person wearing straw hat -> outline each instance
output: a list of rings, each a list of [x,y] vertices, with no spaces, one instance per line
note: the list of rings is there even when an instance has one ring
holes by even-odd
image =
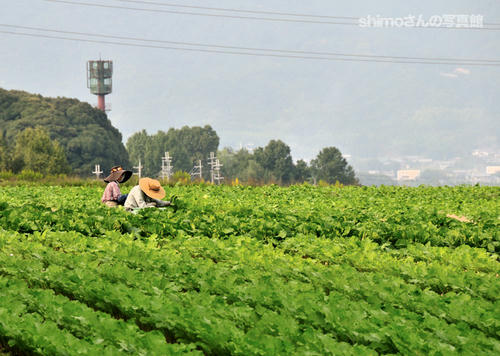
[[[101,199],[102,202],[109,207],[114,207],[118,205],[123,205],[128,195],[122,195],[119,187],[119,183],[123,183],[127,181],[132,175],[132,171],[125,170],[120,166],[113,166],[108,177],[104,178],[104,182],[108,183]]]
[[[127,198],[124,204],[125,209],[129,211],[136,209],[152,207],[164,207],[170,205],[170,201],[162,201],[161,199],[165,197],[165,190],[161,185],[159,181],[151,178],[141,178],[139,181],[139,185],[133,187],[129,193]]]

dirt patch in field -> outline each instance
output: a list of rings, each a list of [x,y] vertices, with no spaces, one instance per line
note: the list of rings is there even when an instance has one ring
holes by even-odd
[[[450,218],[457,220],[461,222],[471,223],[473,221],[464,216],[460,216],[453,214],[448,214],[446,215],[449,219]]]

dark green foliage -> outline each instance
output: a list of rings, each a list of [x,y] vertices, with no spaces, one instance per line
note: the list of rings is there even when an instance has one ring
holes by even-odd
[[[290,147],[280,140],[271,140],[265,148],[257,148],[254,153],[256,161],[259,164],[270,173],[272,179],[282,184],[292,183],[294,166],[290,151]]]
[[[230,148],[225,148],[217,154],[218,157],[223,165],[222,170],[224,176],[227,181],[231,181],[237,178],[240,181],[248,183],[260,183],[264,181],[264,177],[267,175],[266,172],[262,166],[256,162],[254,155],[244,148],[236,151]]]
[[[298,160],[295,166],[295,174],[294,174],[296,183],[297,182],[304,182],[308,180],[311,176],[311,170],[310,168],[304,160]]]
[[[63,149],[57,141],[51,140],[46,131],[40,128],[27,128],[17,135],[14,150],[12,156],[12,169],[16,174],[22,170],[28,170],[45,174],[64,174],[69,173],[70,169]]]
[[[222,171],[225,177],[232,181],[236,178],[243,182],[250,183],[276,183],[283,185],[322,180],[327,183],[333,184],[337,182],[347,185],[352,185],[358,183],[353,169],[342,156],[341,152],[335,147],[324,148],[310,166],[303,160],[299,160],[294,165],[290,152],[290,147],[280,140],[271,140],[267,146],[257,148],[252,154],[244,149],[235,152],[227,148],[219,152],[220,161],[224,164]]]
[[[289,146],[279,140],[272,140],[265,148],[259,147],[252,153],[243,148],[236,152],[228,147],[219,152],[218,155],[223,166],[222,170],[225,177],[229,180],[233,180],[237,178],[239,181],[249,183],[278,183],[282,185],[305,182],[310,178],[310,170],[305,161],[299,160],[295,166],[293,163]]]
[[[5,136],[5,131],[0,131],[0,171],[6,171],[9,169],[9,165],[11,161],[9,150]]]
[[[17,134],[27,128],[42,127],[49,135],[52,140],[56,139],[63,148],[70,167],[74,173],[82,175],[89,175],[95,164],[99,164],[106,171],[116,164],[128,165],[128,154],[121,141],[122,137],[120,132],[114,128],[105,113],[75,99],[61,98],[48,98],[19,91],[7,91],[0,88],[0,128],[5,134],[5,141],[10,150],[13,151]],[[0,169],[2,164],[3,151],[0,143]]]
[[[156,134],[150,135],[144,130],[133,135],[127,140],[127,147],[132,163],[137,164],[140,158],[143,166],[144,166],[144,175],[157,176],[161,169],[161,157],[168,151],[173,158],[174,171],[183,171],[190,172],[194,165],[198,163],[198,160],[202,160],[204,165],[211,152],[216,152],[219,144],[219,138],[214,130],[208,125],[202,127],[191,127],[185,126],[179,129],[170,128],[168,132],[158,131]],[[206,172],[205,178],[208,178],[208,170]]]
[[[335,147],[327,147],[320,151],[316,159],[311,162],[311,164],[314,176],[317,180],[322,180],[331,184],[332,184],[338,181],[343,184],[356,184],[357,182],[353,168],[351,167],[343,157],[341,152]]]
[[[149,156],[150,144],[151,139],[149,135],[147,134],[146,130],[142,130],[142,131],[134,133],[127,141],[126,146],[129,154],[130,160],[134,166],[138,164],[140,158],[142,166],[146,166],[145,161],[146,163],[146,157]]]

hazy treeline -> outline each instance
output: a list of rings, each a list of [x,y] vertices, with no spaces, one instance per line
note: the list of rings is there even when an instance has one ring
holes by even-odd
[[[316,183],[322,181],[327,183],[358,184],[357,180],[353,169],[342,156],[341,152],[335,147],[324,148],[310,164],[300,159],[295,164],[292,158],[289,145],[280,140],[272,140],[264,147],[259,147],[252,152],[242,149],[236,151],[229,148],[225,148],[219,152],[220,161],[224,164],[222,171],[228,180],[233,180],[237,178],[241,181],[254,184],[267,183],[288,184],[305,182]]]
[[[167,151],[173,158],[172,164],[175,171],[179,171],[190,172],[195,162],[202,160],[204,165],[211,152],[216,152],[219,144],[219,138],[217,134],[209,125],[202,127],[191,127],[185,126],[180,129],[171,128],[167,132],[159,131],[155,134],[150,135],[144,130],[133,134],[127,141],[126,147],[129,153],[130,159],[136,166],[139,162],[139,158],[144,168],[143,173],[149,176],[157,176],[161,170],[161,159]]]
[[[105,114],[86,103],[81,102],[75,99],[61,98],[50,98],[19,91],[9,91],[0,89],[0,167],[16,172],[34,165],[30,152],[34,149],[45,150],[38,146],[44,142],[47,142],[40,130],[43,130],[52,143],[47,145],[45,152],[48,158],[48,165],[53,168],[43,168],[51,173],[59,173],[52,170],[61,165],[52,162],[61,159],[53,154],[62,149],[69,167],[66,171],[81,175],[89,175],[97,162],[103,167],[110,167],[119,162],[128,166],[128,154],[122,142],[122,135],[111,123]],[[30,147],[22,147],[30,135],[34,135],[38,141],[39,145],[27,145]],[[23,133],[26,128],[40,128],[36,132]],[[50,144],[57,148],[49,148]]]
[[[251,152],[244,149],[236,151],[230,148],[225,148],[218,151],[219,138],[217,133],[208,125],[204,127],[191,127],[185,126],[180,129],[171,129],[167,132],[159,131],[155,134],[150,135],[144,130],[131,136],[126,145],[129,152],[131,161],[138,164],[140,158],[143,168],[143,174],[151,176],[158,176],[161,170],[161,159],[167,151],[173,158],[173,165],[174,171],[190,172],[201,159],[203,179],[210,180],[210,168],[208,164],[208,159],[210,152],[214,152],[222,164],[221,172],[227,181],[232,181],[237,179],[241,182],[256,184],[272,183],[283,184],[299,183],[308,181],[314,183],[321,180],[328,183],[339,182],[345,184],[353,184],[357,183],[353,169],[342,156],[341,152],[335,147],[324,148],[309,165],[302,159],[294,163],[289,145],[280,140],[272,140],[264,147],[260,147]]]
[[[308,181],[314,183],[321,181],[329,183],[357,184],[353,170],[336,147],[325,147],[310,164],[302,160],[293,162],[289,145],[280,140],[272,140],[264,147],[260,147],[251,152],[244,149],[237,151],[227,147],[219,151],[219,136],[211,126],[173,128],[150,135],[144,130],[131,135],[124,147],[120,132],[114,127],[103,112],[75,99],[59,98],[45,98],[41,96],[18,91],[8,91],[0,89],[0,171],[18,173],[24,170],[50,175],[59,174],[75,174],[88,178],[97,163],[106,174],[113,165],[120,164],[130,170],[141,161],[144,176],[156,177],[160,174],[162,158],[166,152],[170,152],[174,172],[190,172],[201,159],[203,167],[203,179],[210,180],[208,158],[213,151],[223,165],[221,172],[227,181],[237,180],[253,184],[275,183],[284,185]]]

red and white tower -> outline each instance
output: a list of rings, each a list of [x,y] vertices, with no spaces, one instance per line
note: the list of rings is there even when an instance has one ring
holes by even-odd
[[[97,107],[101,110],[105,112],[110,110],[105,103],[105,95],[112,93],[112,82],[113,66],[113,62],[109,60],[92,60],[87,62],[87,86],[90,90],[92,94],[97,95],[98,101]]]

